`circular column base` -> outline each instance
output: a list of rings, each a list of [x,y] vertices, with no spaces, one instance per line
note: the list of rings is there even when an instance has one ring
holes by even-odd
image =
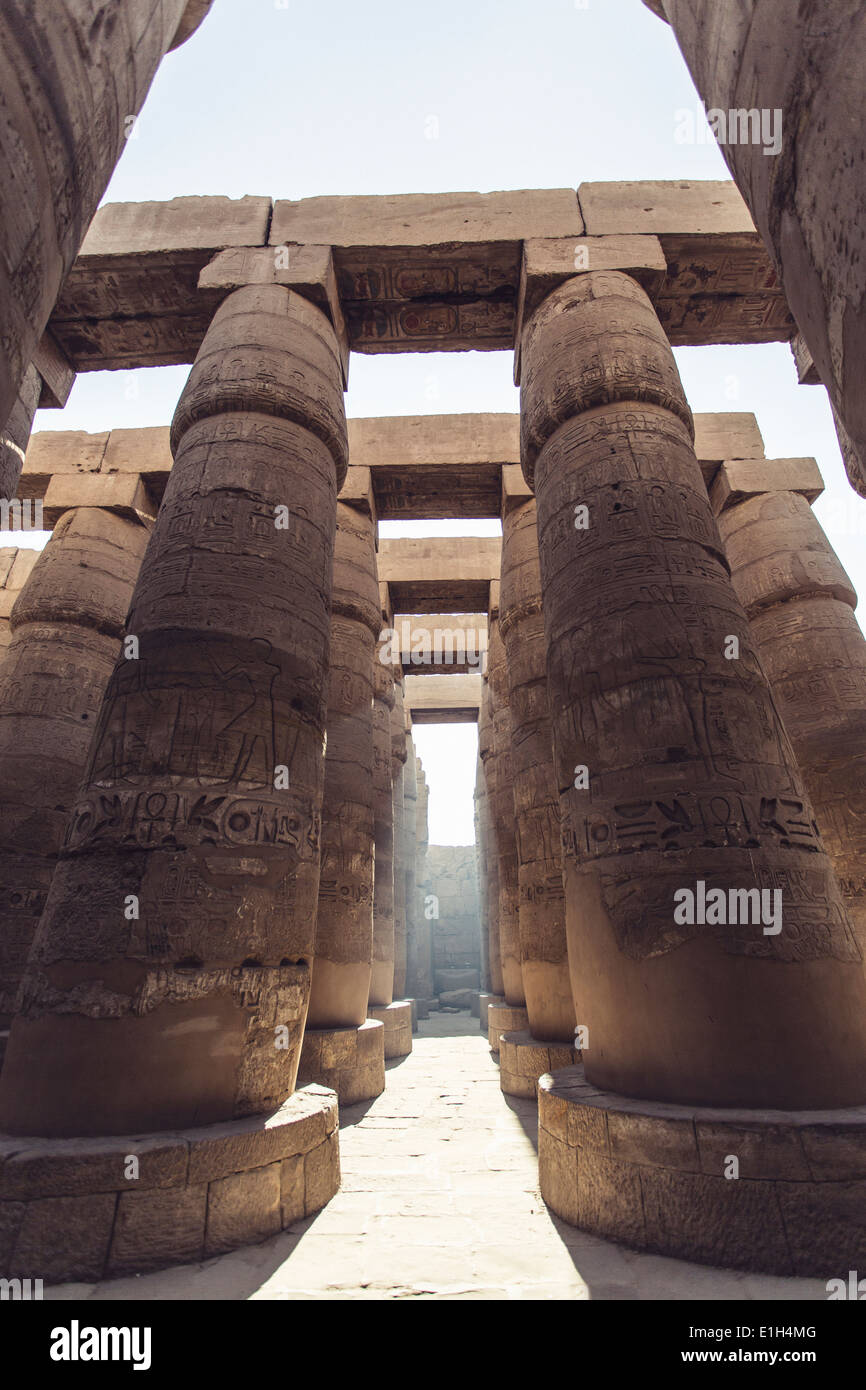
[[[500,1005],[504,1005],[506,1001],[503,996],[498,996],[492,993],[483,991],[479,991],[478,999],[479,1005],[479,1013],[480,1029],[483,1033],[487,1034],[489,1030],[488,1017],[488,1009],[491,1004]]]
[[[324,1207],[340,1186],[338,1106],[334,1092],[312,1084],[294,1093],[277,1112],[206,1127],[136,1135],[59,1139],[0,1135],[0,1267],[5,1277],[88,1282],[195,1262],[268,1238]]]
[[[470,1007],[470,1014],[476,1018],[480,1018],[480,991],[472,991]]]
[[[539,1187],[546,1203],[563,1221],[637,1249],[712,1265],[773,1274],[848,1279],[849,1270],[866,1270],[866,1106],[826,1111],[792,1111],[703,1108],[632,1099],[599,1090],[586,1080],[580,1064],[539,1079]]]
[[[386,1060],[404,1057],[412,1052],[412,1024],[411,1003],[407,999],[393,1002],[386,1006],[375,1006],[368,1009],[368,1018],[378,1020],[384,1024],[384,1055]]]
[[[505,1032],[528,1032],[529,1026],[528,1014],[525,1006],[512,1006],[504,1002],[489,1002],[487,1016],[489,1046],[493,1052],[498,1053],[500,1049],[500,1035]]]
[[[367,1019],[364,1025],[331,1029],[306,1029],[304,1036],[298,1075],[298,1086],[315,1083],[335,1091],[341,1105],[351,1105],[380,1096],[385,1088],[385,1032],[383,1024],[377,1020]]]
[[[500,1088],[506,1094],[535,1100],[539,1078],[544,1074],[573,1066],[579,1059],[580,1054],[569,1043],[555,1040],[548,1041],[535,1038],[527,1031],[502,1033],[500,1040]]]

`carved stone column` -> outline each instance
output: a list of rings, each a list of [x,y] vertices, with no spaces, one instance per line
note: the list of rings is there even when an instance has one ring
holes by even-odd
[[[9,546],[0,548],[0,662],[11,641],[11,614],[18,597],[39,557],[39,552],[32,549]]]
[[[498,907],[499,943],[505,1005],[488,1004],[490,1048],[498,1052],[500,1032],[528,1028],[522,972],[519,921],[519,884],[512,767],[512,722],[508,696],[508,681],[505,649],[500,632],[498,610],[489,616],[488,674],[495,762],[495,788],[490,795],[494,834],[498,852]]]
[[[391,714],[395,701],[393,668],[380,660],[384,647],[380,644],[374,666],[373,734],[374,740],[373,797],[375,836],[374,921],[374,944],[369,1004],[387,1007],[393,1000],[394,959],[394,872],[391,749]]]
[[[575,1033],[574,1007],[569,976],[562,877],[559,797],[553,763],[552,736],[547,697],[547,656],[541,600],[541,584],[536,527],[536,503],[531,500],[508,510],[503,517],[503,548],[499,630],[505,648],[508,695],[512,726],[511,762],[519,876],[519,926],[522,976],[530,1029],[536,1038],[571,1042]]]
[[[479,898],[480,934],[480,959],[481,963],[480,990],[485,996],[489,996],[491,986],[490,975],[490,959],[488,917],[488,901],[487,830],[485,822],[487,814],[484,770],[479,751],[476,763],[476,780],[474,794],[474,821]]]
[[[0,321],[3,325],[3,350],[0,354],[0,430],[9,416],[64,279],[80,247],[165,53],[192,33],[211,6],[203,0],[162,0],[157,4],[131,0],[90,0],[85,4],[53,0],[5,0],[0,15],[0,90],[3,94],[4,128],[2,139],[5,195],[11,212],[0,225]],[[0,479],[0,496],[13,497],[18,476]]]
[[[567,1220],[636,1245],[707,1260],[783,1270],[822,1262],[815,1212],[841,1229],[847,1189],[830,1170],[805,1193],[775,1157],[818,1109],[845,1131],[859,1180],[866,1178],[866,989],[861,959],[794,755],[733,587],[692,444],[692,422],[669,345],[645,293],[624,273],[594,272],[569,280],[547,296],[522,331],[521,423],[523,468],[536,499],[555,755],[566,825],[565,870],[568,941],[578,1024],[586,1028],[584,1064],[542,1079],[539,1089],[539,1157],[543,1196]],[[725,1155],[739,1155],[740,1182],[725,1181]],[[615,1151],[595,1142],[599,1124],[616,1139]],[[746,1153],[741,1109],[753,1110]],[[587,767],[588,787],[574,772]]]
[[[0,1037],[5,1041],[30,946],[45,902],[68,818],[78,792],[103,694],[116,663],[128,608],[150,531],[142,524],[97,508],[77,508],[62,515],[18,597],[11,615],[11,641],[0,665]]]
[[[368,1016],[382,1022],[385,1027],[385,1059],[406,1056],[412,1049],[412,1027],[411,1004],[406,998],[407,943],[406,928],[407,919],[405,854],[406,846],[404,802],[404,770],[407,753],[404,692],[402,670],[395,669],[395,702],[391,714],[391,754],[394,898],[394,952],[393,1001],[387,1005],[369,1005]]]
[[[839,879],[847,910],[862,952],[866,955],[866,640],[855,616],[856,592],[797,482],[806,460],[771,460],[761,465],[760,476],[747,480],[737,476],[737,465],[725,465],[712,494],[736,592],[750,619],[751,630],[799,762],[821,834]],[[820,474],[809,495],[813,499],[821,489]]]
[[[369,512],[338,502],[334,560],[320,875],[311,996],[298,1076],[299,1085],[315,1081],[336,1091],[342,1104],[353,1104],[380,1095],[385,1085],[383,1024],[367,1019],[373,950],[374,820],[373,801],[373,664],[380,619],[376,556],[375,522]]]
[[[419,1017],[428,1017],[429,1004],[433,996],[432,944],[432,920],[428,910],[428,899],[431,889],[427,856],[429,838],[428,821],[429,790],[421,759],[416,757],[417,800],[416,805],[416,971],[414,986]]]
[[[416,898],[417,878],[417,825],[417,773],[415,749],[411,731],[411,721],[406,710],[407,725],[406,736],[407,754],[403,776],[404,811],[403,826],[403,858],[405,877],[406,911],[406,983],[403,993],[408,997],[415,998],[414,991],[417,981],[417,902]]]
[[[514,818],[518,858],[520,959],[529,1029],[503,1033],[500,1050],[500,1082],[503,1092],[535,1099],[537,1077],[578,1060],[574,1050],[575,1015],[569,971],[562,870],[559,795],[553,761],[552,736],[547,695],[547,652],[542,611],[535,500],[504,508],[499,630],[505,648],[508,701],[512,725],[511,752]]]
[[[504,994],[499,932],[499,862],[494,820],[497,768],[494,743],[489,676],[485,674],[482,686],[482,695],[479,713],[479,757],[482,769],[483,793],[481,803],[483,815],[481,820],[486,874],[486,889],[482,930],[486,928],[489,968],[489,987],[495,1002],[504,1003]],[[482,1004],[482,1030],[487,1032],[485,1008]]]
[[[13,1022],[0,1089],[0,1124],[16,1134],[108,1134],[229,1120],[278,1108],[293,1091],[309,995],[318,881],[325,705],[336,494],[348,462],[339,350],[331,325],[319,310],[284,287],[237,289],[217,310],[180,400],[172,427],[174,466],[132,601],[124,652],[108,685],[84,778],[31,956],[20,1013]]]

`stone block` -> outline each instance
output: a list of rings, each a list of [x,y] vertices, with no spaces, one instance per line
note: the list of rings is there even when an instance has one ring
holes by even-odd
[[[723,462],[711,486],[710,499],[715,515],[752,497],[775,491],[789,491],[801,494],[812,504],[824,492],[824,482],[815,458],[805,457],[754,461],[748,460],[730,460]]]
[[[755,233],[755,227],[745,202],[733,181],[678,181],[584,182],[577,190],[588,237],[624,233],[723,236],[730,233]]]
[[[789,1123],[774,1124],[769,1117],[753,1124],[728,1120],[718,1123],[697,1118],[695,1124],[701,1171],[707,1174],[724,1177],[728,1156],[736,1156],[739,1164],[739,1180],[766,1179],[787,1179],[791,1181],[807,1181],[811,1175],[797,1129]]]
[[[564,237],[582,235],[584,227],[574,189],[555,189],[480,193],[417,194],[374,196],[323,196],[294,201],[276,200],[271,224],[270,243],[274,246],[289,242],[322,244],[337,247],[424,247],[456,243],[519,242],[528,237]]]
[[[539,1180],[542,1198],[552,1210],[564,1220],[574,1225],[578,1224],[578,1151],[567,1144],[562,1138],[550,1133],[540,1122],[538,1132]]]
[[[188,1180],[191,1185],[221,1178],[228,1174],[250,1170],[310,1149],[321,1143],[337,1124],[337,1101],[333,1092],[313,1085],[297,1090],[276,1114],[185,1132],[190,1141]]]
[[[80,252],[79,263],[89,257],[141,255],[147,253],[201,249],[216,250],[233,246],[265,246],[271,210],[271,198],[249,196],[233,199],[222,196],[184,196],[161,202],[139,202],[109,203],[99,209],[91,223]]]
[[[805,1124],[797,1131],[810,1172],[810,1177],[817,1183],[854,1180],[859,1181],[866,1180],[866,1132],[863,1127],[830,1121],[825,1124]]]
[[[477,991],[467,988],[441,992],[439,996],[439,1003],[441,1008],[455,1008],[461,1010],[471,1010],[473,1002],[477,997]]]
[[[203,1183],[196,1186],[162,1191],[131,1191],[120,1193],[106,1274],[114,1276],[162,1268],[171,1264],[197,1262],[203,1255],[208,1202],[208,1185]]]
[[[11,1277],[41,1277],[47,1282],[77,1280],[92,1282],[103,1278],[118,1198],[115,1193],[53,1197],[29,1202],[26,1206],[9,1271]]]
[[[76,507],[98,507],[147,524],[152,524],[156,519],[157,506],[150,497],[140,476],[130,473],[109,475],[99,474],[61,475],[51,479],[44,495],[43,512],[46,529],[52,529],[66,511]]]
[[[305,1155],[299,1154],[282,1161],[281,1170],[281,1224],[284,1229],[303,1219],[306,1215],[305,1198]]]
[[[339,1189],[341,1180],[339,1146],[339,1135],[335,1132],[324,1142],[306,1154],[305,1161],[305,1212],[308,1217],[326,1205]]]
[[[791,1254],[791,1272],[795,1274],[847,1279],[849,1269],[855,1269],[862,1278],[866,1267],[866,1181],[846,1183],[777,1183],[776,1192]],[[749,1238],[754,1242],[753,1231]]]
[[[792,1274],[793,1270],[775,1184],[672,1171],[668,1169],[644,1167],[639,1170],[646,1224],[646,1246],[658,1252],[709,1264]]]
[[[644,1248],[647,1239],[641,1190],[641,1171],[629,1163],[622,1163],[599,1154],[580,1151],[578,1170],[578,1224],[584,1229],[638,1248]]]
[[[134,1155],[138,1161],[138,1176],[135,1182],[135,1190],[183,1186],[186,1180],[188,1156],[186,1140],[167,1135],[163,1137],[130,1136],[120,1141],[77,1139],[40,1140],[16,1140],[8,1137],[0,1141],[0,1198],[22,1200],[99,1192],[126,1191],[131,1181],[125,1175],[127,1157]]]
[[[611,1110],[607,1116],[610,1156],[614,1159],[638,1165],[645,1164],[696,1172],[701,1171],[701,1157],[696,1139],[694,1122],[689,1117],[673,1118],[660,1115],[627,1113]]]
[[[211,1256],[266,1239],[281,1230],[281,1163],[277,1162],[213,1181],[208,1185],[205,1255]]]

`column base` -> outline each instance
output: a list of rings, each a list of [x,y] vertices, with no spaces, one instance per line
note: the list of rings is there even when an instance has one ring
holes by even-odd
[[[528,1014],[525,1006],[514,1006],[498,1001],[489,1003],[487,1013],[489,1046],[493,1052],[498,1053],[500,1049],[500,1035],[505,1032],[528,1032],[529,1026]]]
[[[88,1282],[195,1262],[266,1239],[324,1207],[340,1187],[338,1107],[334,1092],[312,1084],[294,1093],[278,1111],[233,1122],[185,1130],[138,1135],[59,1139],[0,1135],[0,1267],[6,1277]]]
[[[548,1041],[535,1038],[527,1031],[503,1032],[500,1039],[500,1086],[503,1093],[535,1100],[539,1078],[547,1073],[574,1066],[579,1060],[581,1054],[566,1042],[554,1040]]]
[[[369,1009],[368,1018],[378,1020],[384,1024],[384,1055],[386,1060],[404,1057],[412,1052],[412,1029],[411,1006],[409,1000],[399,1000],[385,1006],[375,1006]]]
[[[411,1007],[411,1028],[413,1035],[417,1033],[418,1029],[418,1019],[419,1015],[418,1010],[418,1001],[414,998],[410,998],[408,1001]]]
[[[470,1007],[470,1014],[476,1018],[480,1018],[480,991],[472,991]]]
[[[824,1112],[702,1108],[635,1100],[600,1090],[586,1081],[582,1065],[542,1077],[538,1085],[540,1190],[547,1205],[566,1222],[631,1247],[701,1263],[765,1273],[848,1280],[849,1270],[866,1270],[866,1106]]]
[[[385,1090],[385,1032],[383,1023],[368,1018],[362,1026],[330,1029],[309,1029],[305,1031],[298,1073],[298,1087],[314,1082],[335,1091],[341,1105],[346,1106],[373,1099]]]
[[[480,991],[478,996],[479,1004],[479,1012],[480,1030],[487,1035],[489,1029],[488,1018],[488,1009],[490,1005],[504,1005],[506,1001],[503,996],[498,996],[490,992]]]

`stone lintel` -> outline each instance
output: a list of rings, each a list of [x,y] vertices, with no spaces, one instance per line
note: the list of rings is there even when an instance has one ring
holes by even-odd
[[[76,379],[76,372],[49,331],[45,331],[32,360],[42,379],[42,387],[39,402],[39,409],[62,409],[66,404]]]
[[[482,691],[482,677],[478,674],[459,674],[442,676],[426,674],[405,676],[405,703],[410,712],[414,724],[447,723],[477,723]]]
[[[532,496],[520,469],[519,415],[515,413],[468,413],[459,415],[359,418],[348,421],[351,466],[339,500],[360,501],[361,478],[369,477],[378,520],[465,518],[499,518],[505,509]],[[41,431],[31,437],[17,494],[22,500],[43,498],[52,475],[134,473],[144,477],[154,502],[160,502],[172,467],[168,425],[91,434],[78,431]],[[695,417],[696,452],[709,488],[724,460],[763,459],[764,447],[755,416],[747,412],[697,413]]]
[[[479,612],[488,610],[490,582],[500,574],[501,542],[498,537],[458,537],[454,538],[382,539],[379,546],[379,580],[388,584],[393,611],[406,613]]]
[[[503,465],[501,473],[502,503],[502,518],[515,507],[533,498],[534,494],[525,479],[522,469],[518,463]]]
[[[113,257],[132,257],[177,251],[206,251],[212,254],[226,247],[266,246],[272,205],[270,197],[245,196],[238,199],[221,196],[182,196],[163,201],[107,203],[97,211],[89,228],[74,268],[82,270],[92,258]]]
[[[377,524],[379,519],[376,504],[375,494],[373,490],[371,468],[350,463],[344,484],[339,494],[339,502],[350,505],[363,512]],[[378,538],[376,538],[376,545],[378,550]]]
[[[57,475],[50,479],[43,500],[43,518],[47,529],[53,529],[63,514],[73,508],[87,507],[104,509],[151,527],[155,520],[158,507],[149,494],[145,481],[140,475],[129,473],[118,473],[107,476],[97,474]]]
[[[582,183],[578,189],[578,197],[588,237],[622,233],[693,235],[724,237],[731,233],[755,233],[755,226],[745,201],[732,180],[656,180],[650,181],[611,181]]]
[[[815,458],[798,458],[751,460],[728,460],[722,464],[710,490],[710,498],[715,515],[754,496],[779,491],[788,491],[801,494],[812,505],[824,490],[824,482]]]
[[[541,302],[560,284],[578,274],[599,270],[619,270],[632,275],[655,300],[665,281],[667,265],[660,241],[655,235],[620,233],[606,235],[549,239],[531,238],[524,241],[516,312],[514,377],[515,385],[520,384],[520,343],[523,326]]]
[[[340,305],[332,248],[327,245],[283,245],[269,247],[255,246],[228,248],[219,252],[201,271],[198,283],[200,290],[218,290],[227,293],[248,284],[272,284],[283,285],[308,299],[324,312],[334,328],[340,349],[344,386],[348,386],[349,348],[346,326]]]
[[[822,380],[815,366],[811,352],[802,334],[798,331],[791,340],[790,345],[796,368],[799,385],[822,385]]]
[[[439,675],[472,673],[482,669],[488,641],[488,622],[486,613],[475,614],[395,615],[394,626],[400,643],[402,665],[407,674],[435,674]]]

